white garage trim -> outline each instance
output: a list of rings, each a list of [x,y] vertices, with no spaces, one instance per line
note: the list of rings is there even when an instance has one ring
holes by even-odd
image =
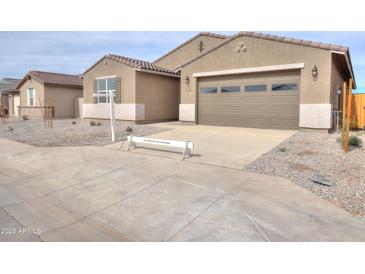
[[[300,104],[300,114],[299,125],[302,129],[303,128],[330,129],[332,126],[332,104]]]
[[[262,72],[279,71],[284,70],[303,69],[304,67],[304,63],[298,63],[294,64],[288,64],[269,66],[265,66],[255,67],[245,68],[226,70],[215,71],[203,72],[193,73],[193,77],[205,77],[214,76],[227,75],[238,74],[251,73]]]

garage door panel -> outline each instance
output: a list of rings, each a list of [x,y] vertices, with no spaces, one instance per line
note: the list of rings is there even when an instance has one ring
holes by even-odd
[[[299,125],[299,90],[277,91],[271,91],[272,83],[280,82],[280,84],[295,83],[300,87],[299,78],[290,73],[287,78],[285,75],[280,74],[280,79],[273,74],[266,78],[254,75],[252,79],[244,77],[239,81],[235,78],[235,85],[239,84],[242,92],[220,93],[221,87],[227,85],[227,80],[223,77],[210,80],[204,78],[204,86],[217,87],[218,92],[214,94],[199,93],[198,106],[198,121],[202,124],[224,126],[253,127],[260,128],[291,129],[297,129]],[[258,91],[244,92],[246,85],[251,85],[255,83],[267,85],[267,91]],[[260,78],[259,82],[256,81]]]
[[[200,105],[200,116],[203,115],[208,112],[212,113],[219,112],[228,112],[245,114],[248,113],[269,113],[270,111],[270,105],[268,104],[264,105],[260,104],[244,104],[246,105],[238,104],[227,104],[221,105],[207,104],[203,104],[205,105]]]

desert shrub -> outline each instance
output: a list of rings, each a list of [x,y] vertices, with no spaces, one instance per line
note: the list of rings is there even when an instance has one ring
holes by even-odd
[[[100,121],[96,123],[97,126],[101,126],[102,125]]]
[[[134,129],[130,126],[127,126],[125,130],[127,132],[132,132],[133,130]]]
[[[352,135],[350,136],[349,137],[349,146],[351,146],[357,148],[362,146],[362,139],[359,138],[359,137]],[[346,137],[346,134],[344,130],[342,133],[342,136],[336,140],[339,144],[340,142],[342,146],[344,146]]]
[[[96,126],[96,122],[94,121],[90,121],[90,126]]]
[[[24,121],[29,120],[29,117],[26,115],[22,115],[22,120]]]
[[[353,119],[351,119],[350,122],[350,129],[354,129],[353,128],[357,127],[357,120]]]
[[[76,121],[72,121],[72,125],[75,125],[76,123]]]
[[[283,147],[278,150],[283,153],[284,153],[288,151],[289,150],[285,147]]]
[[[362,140],[358,137],[353,135],[349,137],[349,145],[353,147],[361,147],[362,145]]]

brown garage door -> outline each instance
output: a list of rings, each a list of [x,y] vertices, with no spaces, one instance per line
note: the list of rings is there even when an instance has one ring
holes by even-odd
[[[284,129],[297,129],[299,126],[299,100],[300,76],[299,71],[284,72],[267,74],[258,74],[199,78],[198,119],[199,124],[226,126]]]

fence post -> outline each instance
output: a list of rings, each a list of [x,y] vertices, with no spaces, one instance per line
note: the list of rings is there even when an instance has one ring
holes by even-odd
[[[347,116],[346,137],[345,139],[344,150],[346,154],[348,152],[349,144],[349,134],[351,118],[351,113],[352,95],[352,91],[353,81],[354,80],[350,79],[349,84],[349,90],[348,99]]]
[[[344,81],[343,90],[343,102],[342,119],[342,129],[345,129],[346,121],[345,123],[346,117],[346,103],[347,87],[347,83],[348,82]]]

